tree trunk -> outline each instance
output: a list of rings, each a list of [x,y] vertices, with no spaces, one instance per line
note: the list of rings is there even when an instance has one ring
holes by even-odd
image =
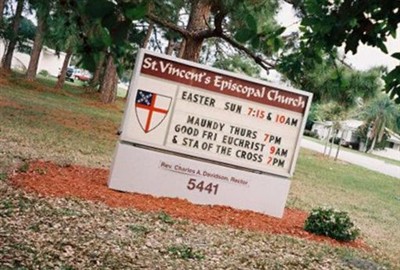
[[[106,67],[101,85],[100,89],[101,95],[101,101],[104,103],[111,103],[115,102],[116,98],[117,90],[117,81],[118,81],[116,68],[112,54],[108,54],[107,56],[106,63]]]
[[[55,85],[55,89],[62,89],[64,85],[66,77],[66,74],[69,63],[72,56],[72,47],[69,47],[66,52],[66,55],[63,64],[60,74],[58,78],[57,84]]]
[[[168,45],[167,45],[165,53],[168,55],[172,55],[173,51],[174,51],[175,43],[171,38],[168,42]]]
[[[37,72],[40,55],[40,54],[42,50],[46,25],[46,20],[45,16],[38,15],[38,25],[36,31],[35,38],[33,46],[30,57],[30,61],[28,67],[27,73],[26,74],[26,78],[29,82],[35,80]]]
[[[376,142],[378,138],[379,132],[379,126],[381,125],[379,117],[380,116],[376,116],[373,126],[373,140],[371,144],[371,146],[367,152],[368,153],[370,153],[374,150]]]
[[[325,144],[323,156],[324,155],[325,157],[327,148],[328,147],[329,139],[332,129],[332,127],[329,127],[329,129]]]
[[[380,126],[378,134],[378,139],[377,139],[379,143],[382,141],[385,130],[386,120],[384,119],[382,119],[382,123],[381,121]]]
[[[19,27],[21,20],[23,8],[25,0],[18,0],[17,5],[16,12],[13,21],[13,28],[12,26],[13,31],[7,49],[4,60],[3,67],[6,71],[10,71],[11,70],[11,66],[13,55],[14,50],[16,46],[17,40],[17,36]]]
[[[179,49],[178,57],[181,58],[183,57],[183,54],[185,50],[186,41],[187,40],[183,39],[180,44]]]
[[[151,36],[153,32],[154,27],[154,23],[152,22],[150,22],[148,27],[147,32],[142,44],[142,48],[146,49],[150,40]]]
[[[4,43],[4,50],[2,55],[1,62],[0,66],[2,67],[4,62],[5,62],[5,58],[7,49],[9,44],[9,40],[5,39],[3,39]]]
[[[336,129],[335,131],[334,129],[332,139],[329,150],[328,155],[328,157],[330,157],[332,150],[333,146],[337,133]]]
[[[377,138],[377,135],[375,135],[371,144],[371,146],[369,150],[368,149],[367,153],[370,153],[374,150]]]
[[[196,33],[208,29],[207,23],[209,19],[212,5],[213,1],[211,0],[193,0],[192,2],[189,20],[187,27],[188,32]],[[203,37],[199,37],[195,35],[193,36],[186,36],[185,39],[186,40],[185,47],[182,58],[185,59],[197,62],[199,61],[202,46],[204,39]]]
[[[2,29],[3,23],[3,17],[4,9],[6,2],[6,0],[0,0],[0,26]]]
[[[339,153],[341,146],[342,139],[343,139],[344,132],[343,130],[339,141],[339,142],[336,153],[334,160],[336,161],[338,158]]]
[[[100,84],[100,79],[102,72],[103,74],[104,58],[105,58],[104,53],[101,53],[101,54],[99,58],[99,62],[98,62],[95,70],[93,74],[93,76],[90,82],[90,87],[94,89]]]

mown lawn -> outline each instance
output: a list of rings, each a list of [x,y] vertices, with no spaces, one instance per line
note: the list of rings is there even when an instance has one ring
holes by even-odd
[[[45,159],[61,164],[79,164],[87,166],[109,167],[117,137],[116,133],[123,115],[124,101],[119,99],[115,105],[102,105],[95,94],[86,92],[84,88],[69,84],[62,92],[53,90],[54,81],[41,78],[39,82],[29,83],[16,74],[0,76],[0,242],[0,268],[58,268],[62,269],[103,268],[113,269],[143,267],[149,269],[215,269],[219,268],[266,269],[368,269],[400,269],[398,253],[400,249],[400,181],[350,164],[329,160],[312,151],[301,150],[287,206],[308,211],[315,206],[329,205],[347,211],[361,229],[363,238],[373,249],[367,252],[344,248],[335,248],[289,237],[268,235],[225,228],[195,225],[188,221],[180,220],[172,225],[166,225],[154,214],[147,214],[132,210],[113,210],[101,205],[69,199],[60,200],[40,198],[20,192],[7,184],[4,173],[30,159]],[[178,257],[183,251],[188,252],[187,246],[202,255],[189,260]],[[54,224],[68,230],[61,232],[57,231]],[[181,245],[176,246],[176,239],[180,239]],[[47,245],[47,250],[40,250]]]
[[[365,239],[367,239],[369,244],[376,247],[380,250],[392,255],[394,260],[400,260],[393,250],[400,250],[400,234],[398,233],[400,221],[400,180],[364,168],[339,161],[336,162],[310,150],[302,149],[299,157],[297,166],[290,193],[288,206],[308,210],[314,207],[323,205],[332,206],[338,209],[348,211],[361,230]]]
[[[1,130],[3,141],[7,153],[25,158],[42,158],[65,162],[78,163],[91,166],[109,166],[112,151],[116,141],[119,124],[122,118],[123,108],[123,100],[118,100],[117,104],[105,106],[99,102],[97,94],[85,92],[84,88],[80,88],[69,85],[62,91],[57,91],[49,87],[56,83],[51,80],[41,80],[36,83],[26,83],[19,75],[15,74],[1,85],[0,116]]]

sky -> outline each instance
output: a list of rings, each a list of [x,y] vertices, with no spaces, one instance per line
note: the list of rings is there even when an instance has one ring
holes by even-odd
[[[381,66],[379,65],[387,66],[389,70],[393,69],[396,65],[400,64],[399,61],[389,55],[397,51],[398,53],[400,50],[400,29],[398,29],[397,35],[397,39],[389,38],[387,43],[386,43],[389,53],[388,55],[380,51],[380,49],[363,45],[359,45],[357,53],[355,56],[351,52],[346,54],[346,62],[352,65],[355,69],[362,70],[367,70],[375,66]],[[295,17],[294,11],[289,4],[285,2],[281,2],[282,7],[278,15],[277,19],[283,26],[287,27],[287,31],[290,32],[296,31],[298,29],[298,25],[299,19]]]

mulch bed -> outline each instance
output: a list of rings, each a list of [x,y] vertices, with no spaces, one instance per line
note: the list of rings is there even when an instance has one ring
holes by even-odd
[[[306,232],[303,228],[304,222],[309,213],[299,210],[286,208],[282,219],[272,217],[250,211],[239,210],[223,206],[205,206],[192,204],[186,200],[171,198],[158,198],[148,195],[120,192],[108,188],[107,183],[109,171],[104,169],[90,168],[75,165],[66,167],[62,167],[49,162],[35,161],[30,164],[28,171],[14,174],[11,178],[12,184],[29,192],[34,192],[45,196],[66,197],[77,197],[86,200],[104,203],[111,207],[133,208],[146,212],[158,212],[162,211],[176,218],[182,218],[210,225],[225,225],[237,228],[279,234],[289,235],[309,240],[327,243],[333,245],[367,249],[369,247],[361,240],[349,242],[340,242],[327,237],[319,236]]]

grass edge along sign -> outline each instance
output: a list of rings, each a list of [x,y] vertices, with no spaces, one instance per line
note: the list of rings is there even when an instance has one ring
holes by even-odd
[[[161,196],[185,198],[195,203],[228,205],[236,208],[252,210],[276,216],[282,215],[290,184],[288,178],[293,174],[312,94],[303,91],[281,87],[245,76],[239,75],[183,60],[147,51],[142,49],[138,55],[131,84],[122,126],[122,132],[114,157],[108,186],[114,189],[137,192]]]

